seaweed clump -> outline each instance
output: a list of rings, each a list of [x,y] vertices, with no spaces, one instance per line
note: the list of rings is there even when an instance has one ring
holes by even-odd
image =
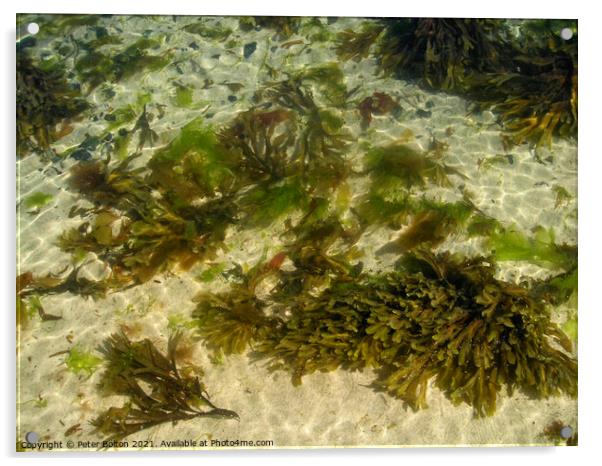
[[[461,94],[470,98],[478,110],[489,109],[497,113],[504,130],[504,140],[507,145],[529,143],[538,146],[550,146],[553,136],[577,138],[577,40],[575,36],[567,40],[561,38],[555,24],[547,22],[521,21],[521,35],[515,37],[505,21],[492,19],[414,18],[386,19],[369,23],[360,31],[344,31],[339,36],[338,51],[340,58],[357,60],[368,55],[372,51],[383,72],[405,78],[416,79],[425,86]],[[566,20],[565,25],[576,32],[576,23]]]
[[[464,82],[464,87],[478,109],[489,108],[498,113],[500,122],[504,129],[504,138],[507,145],[528,142],[537,146],[551,146],[553,136],[568,138],[577,138],[578,74],[577,38],[564,39],[548,25],[534,32],[530,32],[529,22],[525,22],[523,35],[517,39],[500,41],[500,60],[493,66],[481,73],[474,73]],[[576,23],[567,20],[565,25],[576,29]]]
[[[62,249],[69,252],[81,250],[94,252],[111,267],[112,284],[119,288],[147,281],[158,272],[178,266],[186,271],[199,260],[212,256],[225,237],[227,226],[233,222],[233,206],[227,197],[216,198],[214,192],[218,178],[207,170],[195,172],[198,168],[210,163],[212,152],[205,152],[200,144],[195,146],[195,137],[203,140],[205,133],[195,126],[198,131],[191,136],[186,133],[189,128],[185,128],[180,139],[155,154],[149,165],[153,171],[144,177],[139,169],[130,169],[129,164],[136,158],[132,156],[111,169],[108,162],[93,162],[75,165],[69,184],[95,203],[96,207],[89,210],[93,217],[78,227],[64,232],[58,241]],[[191,203],[204,193],[212,194],[212,198],[201,204]],[[169,167],[182,167],[182,170],[171,170],[172,176],[159,177],[163,170],[169,176]]]
[[[372,96],[367,97],[361,101],[358,107],[362,120],[362,128],[365,129],[371,124],[373,115],[382,115],[396,111],[400,108],[397,102],[387,94],[379,92],[374,92]]]
[[[56,129],[57,124],[76,116],[88,109],[89,105],[82,96],[78,87],[69,83],[66,79],[64,71],[58,65],[42,67],[35,64],[33,60],[25,51],[17,53],[17,83],[16,87],[17,123],[17,154],[22,157],[32,149],[38,147],[44,150],[48,150],[51,144],[59,138],[59,134]]]
[[[301,24],[301,17],[283,16],[253,16],[251,17],[241,17],[239,20],[239,25],[241,30],[246,31],[256,28],[262,29],[265,28],[273,30],[280,39],[285,39],[297,33]]]
[[[427,388],[431,380],[455,404],[466,403],[473,407],[476,416],[492,415],[495,411],[498,393],[506,388],[511,394],[515,389],[539,398],[562,394],[577,396],[577,364],[571,355],[572,343],[550,318],[549,312],[542,302],[532,297],[528,289],[494,279],[494,266],[484,258],[461,260],[445,255],[436,256],[423,250],[407,255],[401,270],[381,275],[362,275],[351,281],[342,277],[318,294],[302,293],[291,301],[278,304],[272,309],[270,330],[258,333],[253,346],[255,358],[268,359],[270,368],[291,371],[294,385],[300,384],[303,376],[318,371],[330,371],[339,368],[350,370],[374,368],[378,375],[372,386],[377,390],[383,390],[401,399],[414,409],[427,408]]]
[[[173,56],[173,51],[169,50],[156,54],[152,54],[148,51],[161,49],[161,40],[143,37],[137,40],[122,51],[114,55],[105,54],[96,49],[94,42],[82,45],[87,53],[75,62],[75,69],[81,81],[87,84],[87,89],[89,93],[99,85],[106,82],[115,82],[126,80],[143,71],[158,71],[169,65]]]
[[[499,24],[498,20],[481,19],[432,18],[384,20],[385,30],[379,42],[378,54],[380,65],[386,72],[406,75],[410,77],[421,77],[425,83],[432,87],[448,90],[457,89],[468,74],[493,68],[498,58]]]
[[[369,149],[365,157],[365,172],[370,176],[370,186],[368,192],[362,196],[361,201],[356,210],[363,222],[367,224],[387,223],[394,228],[399,228],[410,214],[415,214],[414,222],[421,216],[427,215],[436,222],[435,216],[441,220],[459,216],[464,220],[464,209],[452,208],[443,213],[440,206],[417,199],[413,194],[416,187],[423,187],[429,184],[445,187],[452,187],[450,175],[464,176],[456,169],[441,162],[447,146],[434,140],[429,150],[423,151],[408,144],[396,143]],[[433,210],[440,211],[434,215]]]
[[[92,425],[110,441],[116,441],[141,431],[168,422],[175,423],[203,417],[222,419],[239,419],[238,414],[233,411],[216,407],[210,400],[203,382],[187,368],[179,368],[176,361],[178,346],[182,334],[176,333],[169,338],[166,354],[162,354],[148,338],[134,343],[123,334],[114,334],[104,344],[101,350],[107,361],[107,369],[104,379],[104,388],[111,394],[128,396],[129,401],[122,406],[109,408],[92,421]]]

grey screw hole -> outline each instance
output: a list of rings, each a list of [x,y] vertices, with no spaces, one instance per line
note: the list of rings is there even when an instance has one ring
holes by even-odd
[[[560,37],[564,40],[570,40],[573,36],[573,31],[569,28],[563,28],[560,32]]]
[[[568,426],[564,426],[560,431],[560,436],[565,439],[568,439],[572,437],[573,435],[573,431],[572,427]]]
[[[39,441],[39,434],[35,432],[27,432],[25,436],[25,440],[29,443],[35,443]]]
[[[40,28],[38,24],[34,22],[27,24],[27,32],[32,35],[36,35],[39,32]]]

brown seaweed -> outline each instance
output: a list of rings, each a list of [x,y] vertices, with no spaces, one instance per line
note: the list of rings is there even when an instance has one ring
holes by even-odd
[[[372,96],[367,97],[361,101],[358,107],[362,120],[361,124],[363,129],[365,129],[370,125],[373,115],[382,115],[393,112],[400,108],[397,102],[387,94],[379,92],[374,92]]]
[[[128,436],[167,422],[175,423],[205,417],[220,419],[239,419],[238,414],[232,411],[216,407],[210,400],[204,385],[198,377],[185,368],[179,368],[177,364],[177,352],[181,334],[177,333],[169,337],[166,354],[162,354],[149,339],[133,342],[122,333],[117,333],[106,340],[100,350],[107,361],[107,368],[103,381],[103,387],[107,393],[126,396],[130,399],[121,407],[109,408],[92,421],[92,425],[109,440],[120,440]]]
[[[33,60],[25,51],[17,54],[17,95],[16,99],[17,109],[17,153],[22,156],[36,148],[48,150],[51,144],[59,138],[59,134],[56,129],[57,124],[78,115],[90,107],[82,97],[78,87],[69,83],[59,65],[42,68],[35,64]]]
[[[479,19],[434,18],[408,19],[384,20],[385,31],[379,44],[378,54],[381,66],[386,72],[400,74],[411,77],[420,76],[428,86],[444,89],[454,89],[460,87],[466,75],[478,71],[491,69],[497,63],[499,42],[496,32],[498,25],[497,20]]]
[[[343,60],[353,60],[358,61],[363,58],[367,58],[369,55],[373,46],[383,31],[384,25],[377,23],[368,23],[363,25],[359,32],[354,30],[349,29],[342,32],[337,35],[336,51],[339,58]]]
[[[464,402],[472,406],[476,416],[492,415],[496,407],[497,394],[504,386],[511,391],[517,389],[538,397],[546,397],[563,393],[576,397],[576,362],[567,352],[572,351],[572,344],[557,326],[551,322],[546,307],[529,296],[529,290],[495,280],[493,267],[481,258],[463,261],[424,253],[415,257],[412,269],[366,278],[361,282],[336,284],[315,298],[308,297],[293,308],[291,316],[255,346],[256,356],[269,358],[272,368],[291,371],[294,384],[300,384],[302,376],[320,370],[377,368],[379,375],[373,385],[402,399],[415,409],[427,407],[427,387],[430,379],[456,404]]]
[[[283,109],[267,111],[250,110],[240,113],[231,124],[218,135],[225,148],[239,152],[243,163],[241,168],[249,173],[255,178],[260,180],[267,177],[273,180],[280,180],[291,174],[292,154],[291,147],[295,141],[296,125],[293,113]]]

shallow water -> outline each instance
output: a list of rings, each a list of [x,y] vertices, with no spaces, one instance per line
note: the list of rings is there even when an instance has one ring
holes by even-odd
[[[257,106],[262,90],[316,65],[330,64],[340,70],[346,93],[343,105],[335,106],[323,96],[334,78],[307,84],[321,110],[331,111],[343,124],[331,133],[345,133],[347,142],[342,158],[351,175],[341,173],[339,183],[310,192],[315,199],[329,193],[330,211],[349,233],[359,229],[356,212],[374,182],[365,166],[368,151],[398,143],[448,169],[443,183],[432,182],[428,169],[423,182],[407,188],[415,202],[465,203],[478,213],[528,237],[553,230],[552,245],[577,245],[577,141],[555,137],[550,147],[525,143],[508,147],[501,136],[503,129],[494,110],[474,111],[467,96],[426,87],[421,82],[383,73],[374,53],[358,60],[341,60],[334,47],[337,34],[349,29],[360,30],[367,20],[352,18],[302,18],[297,30],[281,33],[268,26],[242,30],[237,17],[108,16],[85,24],[65,26],[65,18],[30,15],[17,18],[21,33],[32,20],[41,25],[36,44],[18,53],[29,53],[41,63],[59,60],[71,82],[79,82],[90,109],[57,126],[61,134],[44,150],[35,149],[17,159],[18,275],[31,272],[34,281],[22,296],[29,305],[29,320],[18,327],[18,397],[17,442],[34,431],[42,442],[63,442],[57,449],[97,449],[104,436],[89,423],[110,407],[121,407],[128,397],[98,387],[107,376],[100,348],[112,334],[121,331],[132,341],[149,340],[165,353],[169,335],[179,329],[185,349],[179,365],[202,368],[201,378],[212,404],[238,413],[239,420],[204,417],[152,427],[126,437],[121,448],[138,449],[196,448],[255,447],[506,445],[542,445],[563,441],[544,434],[554,422],[577,428],[577,400],[565,394],[538,399],[518,389],[510,396],[502,386],[493,416],[476,417],[473,407],[465,403],[455,406],[430,377],[426,408],[415,411],[400,399],[370,387],[377,374],[371,367],[353,371],[342,369],[304,374],[301,386],[294,386],[287,370],[269,371],[267,358],[257,358],[253,341],[241,354],[215,356],[203,338],[202,324],[193,319],[197,296],[230,291],[257,266],[287,251],[283,262],[268,270],[253,291],[258,299],[268,303],[283,274],[299,268],[290,251],[292,226],[300,225],[311,204],[294,205],[268,221],[255,223],[242,206],[210,253],[186,268],[164,264],[146,281],[137,276],[130,285],[87,297],[82,283],[102,283],[117,272],[116,262],[125,243],[116,246],[121,220],[111,223],[110,240],[93,251],[66,251],[58,244],[62,233],[88,222],[87,235],[95,234],[95,205],[72,185],[73,167],[112,156],[110,168],[120,163],[114,144],[120,128],[133,134],[122,159],[137,153],[131,167],[149,169],[151,160],[176,138],[184,126],[199,116],[205,125],[218,130],[229,127],[241,113]],[[467,234],[467,224],[460,224],[438,240],[426,243],[434,253],[451,252],[461,257],[492,256],[496,279],[532,290],[538,282],[567,271],[536,258],[496,258],[487,236]],[[382,247],[395,241],[418,213],[411,213],[400,219],[367,223],[350,246],[339,237],[326,249],[332,258],[340,254],[367,276],[393,271],[401,254],[380,254]],[[131,69],[132,75],[101,82],[93,89],[76,64],[92,50],[90,42],[108,35],[119,40],[96,48],[112,59],[143,37],[157,42],[141,54],[167,57],[161,69]],[[363,126],[358,105],[375,93],[388,94],[396,104],[394,111],[373,114],[368,127]],[[568,332],[566,323],[576,320],[576,298],[556,305],[546,304],[552,319]],[[156,137],[140,145],[135,125],[145,113]],[[97,362],[80,371],[68,362],[75,347]],[[133,113],[129,120],[112,126],[106,116],[128,107]],[[332,270],[307,296],[316,297],[338,278]],[[161,186],[150,182],[146,188],[157,199],[168,198]],[[218,192],[191,200],[199,205],[223,195]],[[74,285],[61,290],[61,282],[76,269]],[[42,203],[27,202],[37,192],[52,196]],[[86,141],[96,136],[101,142],[82,153]],[[113,199],[112,212],[118,217],[126,210]],[[196,23],[207,27],[200,33],[185,28]],[[58,277],[52,285],[39,283],[40,277]],[[263,182],[242,187],[237,196],[254,189]],[[42,314],[30,301],[38,296],[43,308]],[[303,115],[297,116],[300,129],[309,124]],[[257,217],[269,208],[259,205]],[[345,274],[358,282],[364,276]],[[263,113],[278,106],[259,107]]]

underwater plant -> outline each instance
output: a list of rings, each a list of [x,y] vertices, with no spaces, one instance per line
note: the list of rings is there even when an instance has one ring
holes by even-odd
[[[139,136],[138,151],[142,150],[147,143],[152,147],[158,139],[158,135],[155,131],[151,129],[149,122],[150,118],[148,112],[147,114],[146,105],[144,105],[142,112],[138,118],[131,132],[132,134],[139,131]]]
[[[28,210],[32,211],[37,212],[43,207],[53,200],[53,195],[37,191],[24,199],[23,204]]]
[[[533,231],[533,236],[528,236],[515,226],[504,228],[499,228],[488,237],[487,243],[498,261],[505,261],[510,260],[531,262],[552,269],[562,269],[569,272],[577,266],[577,247],[566,244],[560,245],[556,243],[553,229],[546,229],[542,227],[536,227]]]
[[[293,158],[299,160],[302,176],[310,178],[319,177],[332,179],[333,175],[344,176],[346,172],[346,166],[344,156],[351,140],[344,128],[344,121],[335,108],[322,107],[317,104],[309,84],[316,81],[326,83],[322,90],[328,101],[340,105],[346,100],[346,89],[341,80],[342,74],[339,68],[332,64],[328,64],[320,67],[310,68],[286,80],[269,84],[257,93],[255,97],[258,102],[268,101],[297,112],[297,127],[301,128],[296,139]]]
[[[382,115],[396,111],[400,108],[399,104],[391,97],[387,94],[379,92],[374,92],[372,96],[367,97],[360,102],[358,106],[358,109],[362,118],[361,125],[363,129],[367,129],[371,122],[373,115]]]
[[[225,41],[233,32],[230,28],[226,28],[217,26],[210,26],[200,21],[188,25],[183,28],[187,32],[199,35],[202,37],[209,39]]]
[[[60,123],[77,116],[89,108],[89,105],[81,95],[79,88],[75,85],[68,82],[63,69],[60,64],[43,67],[35,63],[26,51],[20,51],[17,55],[16,95],[17,141],[17,154],[22,157],[34,149],[48,150],[53,142],[59,138],[56,127]]]
[[[345,61],[350,60],[358,61],[369,56],[373,46],[385,28],[385,25],[378,22],[365,22],[359,31],[348,29],[338,34],[336,42],[336,50],[338,57]]]
[[[120,440],[128,436],[167,422],[175,423],[205,417],[220,419],[239,419],[238,414],[233,411],[216,407],[210,400],[205,387],[197,375],[177,365],[177,352],[181,334],[177,333],[171,335],[168,341],[166,354],[162,354],[149,339],[133,342],[121,332],[113,335],[105,341],[100,350],[106,359],[107,367],[103,380],[104,389],[109,394],[127,396],[129,400],[121,407],[112,407],[103,412],[91,422],[96,431],[106,436],[106,440]]]
[[[404,185],[406,189],[416,186],[424,187],[428,181],[438,186],[452,186],[447,175],[460,173],[455,169],[439,162],[440,154],[432,153],[424,153],[406,144],[393,143],[383,147],[376,147],[368,151],[365,158],[366,169],[375,183],[381,186],[383,190]]]
[[[423,85],[460,94],[470,99],[478,110],[490,109],[496,113],[503,128],[506,145],[529,143],[539,146],[550,146],[553,136],[575,138],[577,134],[577,37],[566,40],[560,38],[556,25],[549,21],[523,21],[523,33],[515,37],[504,20],[492,19],[425,18],[398,18],[368,22],[361,31],[348,30],[339,34],[337,52],[342,60],[358,60],[372,52],[383,72],[403,78],[418,79]],[[576,25],[569,21],[570,30],[576,31]]]
[[[462,202],[451,204],[440,204],[423,202],[421,208],[417,212],[412,215],[409,225],[400,233],[396,239],[385,245],[375,252],[378,255],[389,253],[401,254],[417,247],[427,245],[433,248],[437,246],[445,240],[452,232],[456,231],[463,225],[473,212],[472,207]]]
[[[240,163],[239,156],[226,148],[221,142],[215,130],[206,124],[202,118],[196,118],[182,127],[180,132],[167,146],[163,147],[155,152],[147,165],[152,171],[146,179],[147,184],[158,187],[169,198],[181,204],[187,204],[197,198],[206,196],[213,198],[219,195],[226,197],[236,192],[245,182],[234,174]]]
[[[384,20],[385,29],[379,41],[377,54],[380,66],[387,72],[408,77],[420,77],[428,86],[444,89],[454,89],[460,86],[466,74],[493,68],[498,58],[500,20],[486,19],[431,18],[402,18]]]
[[[168,50],[157,55],[149,54],[148,50],[155,50],[161,48],[161,39],[142,37],[118,53],[113,55],[105,54],[97,49],[99,44],[92,41],[87,44],[83,44],[82,48],[86,53],[74,63],[74,67],[81,82],[86,84],[88,93],[92,92],[95,88],[104,83],[126,80],[143,71],[157,71],[163,69],[171,63],[173,56],[173,50]]]
[[[206,293],[198,296],[194,299],[198,304],[192,315],[198,325],[199,334],[210,350],[215,354],[222,353],[226,355],[243,353],[256,338],[258,334],[265,326],[269,326],[270,322],[264,314],[262,304],[247,287],[241,286],[229,292],[220,294]]]
[[[570,41],[566,42],[557,37],[550,40],[554,47],[524,50],[512,48],[507,52],[510,56],[496,70],[471,77],[466,84],[469,96],[473,99],[479,109],[489,108],[498,114],[507,144],[518,144],[529,142],[537,146],[551,146],[553,136],[568,138],[575,138],[577,133],[578,82],[577,77],[577,55],[576,42]]]
[[[176,143],[157,152],[149,164],[154,172],[144,177],[140,169],[128,169],[129,165],[137,155],[130,157],[111,169],[108,162],[90,162],[73,167],[70,184],[98,205],[87,212],[94,216],[78,227],[64,232],[58,241],[63,250],[70,252],[81,250],[94,252],[111,267],[110,280],[102,282],[109,286],[129,286],[147,281],[158,272],[176,266],[187,270],[199,260],[213,257],[215,250],[224,239],[227,226],[234,221],[233,204],[227,197],[211,199],[201,205],[190,202],[198,196],[193,192],[201,193],[199,183],[190,184],[178,183],[177,172],[173,172],[175,177],[164,177],[160,183],[155,181],[157,175],[164,166],[162,162],[174,164],[180,161],[172,154],[192,156],[190,150],[175,151],[184,144],[176,139]],[[152,195],[153,189],[161,195]]]
[[[248,17],[239,17],[239,26],[241,30],[246,31],[256,28],[266,28],[274,30],[278,38],[285,39],[291,36],[297,32],[301,23],[301,18],[289,16],[248,16]]]
[[[41,277],[35,278],[31,272],[25,272],[17,276],[16,283],[16,320],[18,327],[22,330],[26,329],[33,317],[37,314],[42,321],[52,321],[61,319],[61,316],[50,314],[45,311],[40,298],[40,294],[46,291],[49,286],[51,288],[57,285],[57,280],[52,277]]]
[[[78,375],[82,373],[89,378],[97,370],[98,366],[102,363],[102,359],[96,356],[91,352],[83,349],[77,346],[75,346],[69,350],[65,360],[65,364],[70,371]]]
[[[425,220],[429,217],[436,222],[435,216],[441,220],[448,219],[464,222],[466,216],[463,212],[469,206],[464,203],[457,204],[456,208],[442,209],[434,203],[418,199],[414,195],[415,187],[424,187],[428,183],[444,187],[453,187],[448,175],[464,176],[458,170],[442,162],[446,147],[435,141],[429,150],[422,151],[412,145],[401,143],[394,143],[384,146],[370,148],[365,155],[364,172],[370,176],[370,183],[368,192],[361,196],[359,203],[354,206],[354,210],[365,225],[387,224],[398,230],[406,222],[409,215],[415,214],[414,222],[421,216]],[[438,213],[427,213],[435,209]]]
[[[291,147],[294,143],[297,129],[294,114],[284,108],[267,111],[249,110],[238,114],[232,123],[219,134],[222,144],[228,149],[238,152],[243,162],[241,168],[260,180],[266,176],[277,181],[291,174],[292,154]]]
[[[572,343],[550,318],[548,310],[542,303],[530,297],[529,290],[494,279],[494,266],[482,258],[463,260],[421,252],[408,257],[403,270],[375,276],[363,276],[361,282],[338,282],[316,297],[307,295],[289,310],[290,315],[253,347],[258,358],[268,358],[271,368],[291,371],[294,384],[300,384],[302,376],[317,371],[328,371],[340,368],[352,370],[370,367],[377,369],[378,376],[373,385],[375,389],[384,390],[403,400],[414,409],[427,407],[427,389],[430,379],[455,405],[464,402],[472,406],[477,417],[495,413],[497,393],[505,387],[510,391],[519,390],[541,398],[564,393],[576,397],[577,365],[571,355]]]
[[[105,212],[98,213],[89,231],[76,228],[63,233],[59,241],[61,248],[66,251],[84,250],[96,252],[99,258],[106,261],[112,270],[113,283],[117,286],[131,285],[146,282],[160,271],[171,268],[176,265],[185,271],[204,257],[213,257],[215,249],[224,238],[226,228],[232,221],[228,213],[219,202],[215,201],[198,207],[187,206],[174,211],[167,203],[154,202],[144,206],[138,205],[127,212],[127,215],[119,218]],[[114,226],[118,221],[121,225],[118,235],[113,234]]]

